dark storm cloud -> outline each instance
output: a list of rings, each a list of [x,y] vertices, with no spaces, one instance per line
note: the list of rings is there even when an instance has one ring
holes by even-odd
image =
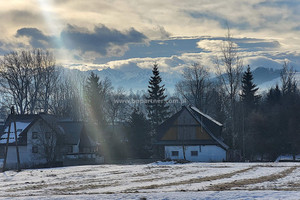
[[[69,25],[66,29],[62,31],[61,35],[61,39],[63,42],[65,47],[70,50],[77,49],[81,50],[82,52],[86,52],[91,51],[99,53],[103,55],[107,55],[107,50],[110,46],[114,45],[121,46],[131,43],[140,43],[144,41],[147,37],[143,34],[137,31],[133,28],[125,32],[121,32],[115,29],[110,29],[103,25],[95,27],[93,32],[87,30],[76,26]]]
[[[43,32],[36,28],[22,28],[17,31],[16,37],[19,37],[24,36],[29,38],[30,40],[30,45],[35,48],[47,48],[53,46],[55,38],[50,36],[45,35]]]

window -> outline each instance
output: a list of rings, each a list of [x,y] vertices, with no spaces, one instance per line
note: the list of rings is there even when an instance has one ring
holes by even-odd
[[[172,151],[172,156],[178,156],[179,155],[179,151]]]
[[[32,146],[32,153],[38,153],[38,147],[36,146]]]
[[[198,151],[191,151],[191,156],[198,156]]]
[[[36,132],[32,132],[32,139],[37,139],[38,137],[38,133]]]

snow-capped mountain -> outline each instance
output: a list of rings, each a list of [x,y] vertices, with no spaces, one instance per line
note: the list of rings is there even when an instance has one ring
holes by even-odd
[[[96,74],[102,79],[109,78],[114,88],[118,88],[121,87],[129,92],[130,89],[135,90],[147,90],[148,83],[150,76],[152,76],[152,69],[144,69],[139,67],[135,65],[127,65],[120,68],[107,68],[100,70],[96,70],[82,71],[76,70],[78,74],[82,73],[85,77],[92,72]],[[270,88],[275,86],[276,84],[280,84],[280,69],[266,68],[262,67],[258,67],[252,71],[254,79],[254,83],[259,87],[261,91],[265,91]],[[180,72],[161,72],[160,74],[162,78],[162,84],[165,84],[165,88],[170,92],[173,93],[175,88],[176,83],[182,79],[182,76]],[[296,73],[296,78],[300,80],[300,75]],[[216,78],[212,79],[216,81]],[[70,71],[75,71],[74,69]]]
[[[93,70],[93,72],[97,74],[100,78],[104,78],[106,77],[110,79],[112,83],[112,85],[116,88],[121,87],[127,90],[133,89],[134,90],[147,90],[148,83],[149,79],[152,74],[152,70],[150,69],[143,69],[137,66],[127,66],[117,69],[108,68],[101,70]],[[179,73],[174,73],[176,72],[171,73],[161,72],[160,74],[162,78],[162,84],[165,84],[165,88],[167,88],[172,93],[174,89],[176,84],[181,78],[181,74]]]

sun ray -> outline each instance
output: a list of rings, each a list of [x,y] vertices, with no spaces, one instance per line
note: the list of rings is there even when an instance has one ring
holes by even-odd
[[[37,0],[37,2],[43,15],[47,30],[48,33],[55,38],[53,42],[55,53],[56,58],[58,58],[59,62],[58,64],[64,66],[73,60],[71,54],[69,54],[64,45],[64,42],[61,40],[60,35],[61,30],[59,29],[64,26],[58,19],[54,19],[53,15],[58,16],[53,6],[53,2],[50,0]],[[78,80],[78,77],[74,76],[74,74],[65,74],[64,72],[63,77],[70,81],[71,86],[76,90],[79,91],[79,100],[81,105],[86,111],[91,110],[87,106],[85,101],[84,94],[84,83]],[[89,123],[90,127],[88,127],[88,131],[96,132],[100,141],[103,141],[102,127],[100,127],[94,123]],[[86,121],[91,122],[96,122],[97,120],[95,114],[92,112],[88,112]],[[108,147],[102,144],[102,150],[108,152]]]

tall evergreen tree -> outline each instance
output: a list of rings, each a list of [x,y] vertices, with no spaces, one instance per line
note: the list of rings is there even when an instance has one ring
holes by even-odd
[[[243,156],[244,160],[246,158],[249,151],[250,150],[248,144],[246,148],[247,143],[251,141],[251,137],[249,137],[249,132],[250,126],[249,119],[249,115],[254,109],[257,106],[260,96],[256,94],[258,90],[257,86],[253,83],[253,76],[249,66],[248,64],[247,70],[243,73],[242,80],[242,93],[240,94],[242,105],[242,123],[238,122],[238,118],[237,120],[238,124],[236,126],[240,128],[240,133],[242,133],[239,137],[241,140],[241,144]]]
[[[162,80],[159,73],[158,66],[157,64],[154,64],[152,72],[153,74],[150,78],[148,88],[148,93],[147,98],[146,96],[147,101],[146,105],[148,113],[148,118],[149,116],[152,126],[154,127],[158,126],[161,123],[168,117],[169,113],[168,108],[169,110],[169,106],[167,104],[166,99],[168,97],[164,94],[165,90],[164,85],[160,85]]]
[[[87,80],[85,87],[85,97],[87,108],[87,116],[90,122],[89,126],[86,126],[87,129],[100,144],[100,151],[103,156],[108,160],[112,159],[114,155],[113,156],[114,152],[111,148],[115,145],[112,145],[113,141],[112,134],[106,131],[105,130],[107,126],[105,111],[107,95],[111,89],[111,82],[107,79],[101,80],[95,73],[91,73]]]
[[[93,121],[94,119],[100,127],[104,126],[105,122],[103,107],[104,109],[104,99],[101,82],[98,76],[92,72],[90,76],[88,77],[87,82],[85,88],[85,95],[88,107],[89,115]]]
[[[248,111],[254,108],[257,104],[260,98],[260,95],[257,95],[258,88],[253,82],[253,76],[251,71],[250,70],[250,66],[248,65],[247,69],[244,73],[242,79],[242,94],[240,94],[241,100],[243,102],[244,106],[247,110]]]

